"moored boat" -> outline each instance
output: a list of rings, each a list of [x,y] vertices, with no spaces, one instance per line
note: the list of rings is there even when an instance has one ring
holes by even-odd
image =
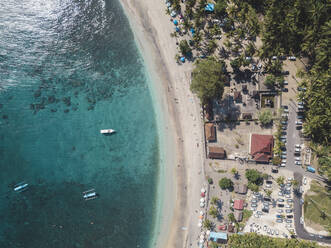
[[[103,134],[111,134],[117,132],[115,130],[111,129],[104,129],[100,130],[100,133]]]
[[[28,184],[24,182],[23,182],[16,184],[14,187],[14,191],[19,192],[26,190],[28,186]]]

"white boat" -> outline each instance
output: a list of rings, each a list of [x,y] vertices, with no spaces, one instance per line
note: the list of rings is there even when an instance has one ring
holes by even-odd
[[[111,134],[117,132],[115,130],[111,129],[104,129],[100,130],[100,133],[103,134]]]
[[[14,191],[19,192],[26,190],[28,186],[28,184],[24,182],[22,182],[20,183],[15,185],[14,187]]]
[[[88,190],[84,192],[83,191],[83,196],[84,200],[91,200],[97,198],[98,195],[97,194],[95,191],[95,189],[92,189]]]

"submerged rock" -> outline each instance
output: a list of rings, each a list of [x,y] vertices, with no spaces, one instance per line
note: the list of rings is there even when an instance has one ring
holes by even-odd
[[[0,109],[4,108],[3,107],[3,104],[0,104]]]
[[[51,112],[57,112],[57,109],[51,109]]]
[[[34,94],[34,97],[37,98],[41,96],[41,90],[37,90]]]
[[[64,113],[68,113],[70,110],[69,109],[65,109],[64,112]]]
[[[50,104],[55,102],[56,100],[55,96],[51,95],[53,96],[48,96],[48,103],[50,103]]]
[[[4,119],[8,119],[8,115],[3,115],[2,118]]]
[[[70,106],[71,104],[71,97],[63,97],[62,100],[65,104],[66,106]]]

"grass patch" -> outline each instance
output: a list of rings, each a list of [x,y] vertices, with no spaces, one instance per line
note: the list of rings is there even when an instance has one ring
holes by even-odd
[[[245,209],[243,211],[243,218],[242,222],[244,222],[244,223],[252,216],[253,212],[253,211]]]
[[[226,173],[227,171],[228,170],[224,170],[220,169],[216,171],[219,173]]]
[[[304,208],[304,217],[306,221],[310,221],[312,222],[320,225],[326,227],[331,223],[331,195],[325,189],[325,188],[315,181],[313,181],[311,185],[311,192],[315,192],[313,194],[309,195],[309,191],[308,193],[305,197]]]

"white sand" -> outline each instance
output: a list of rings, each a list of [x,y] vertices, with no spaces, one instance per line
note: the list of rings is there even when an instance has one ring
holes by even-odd
[[[204,160],[203,131],[200,105],[189,89],[190,76],[192,68],[192,64],[177,65],[174,58],[177,51],[175,38],[171,38],[170,34],[174,29],[169,16],[165,14],[166,7],[164,1],[146,0],[142,1],[120,0],[130,20],[130,24],[133,30],[141,52],[152,74],[154,85],[151,86],[160,105],[156,108],[162,113],[158,113],[158,118],[162,118],[165,122],[162,132],[166,134],[166,148],[165,188],[162,211],[160,215],[161,227],[155,247],[189,247],[191,243],[195,245],[199,234],[198,223],[198,216],[200,192],[201,187],[205,181],[203,166]]]

